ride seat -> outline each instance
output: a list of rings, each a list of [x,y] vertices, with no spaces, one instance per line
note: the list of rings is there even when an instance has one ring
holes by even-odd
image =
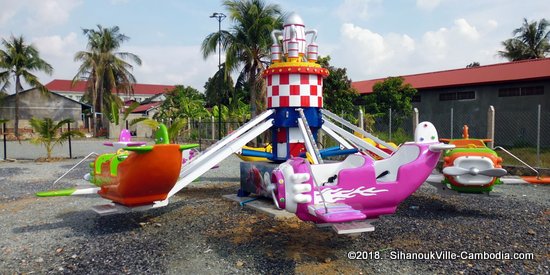
[[[374,167],[376,174],[377,181],[382,182],[393,182],[397,181],[398,172],[400,167],[411,162],[415,160],[419,157],[420,152],[420,148],[415,144],[404,144],[388,158],[374,162]]]
[[[370,181],[375,180],[375,171],[373,165],[374,162],[371,157],[365,155],[351,154],[342,162],[341,169],[338,173],[338,186],[343,186],[348,185],[357,186],[358,181]]]
[[[102,186],[100,191],[98,192],[102,197],[127,206],[135,206],[149,204],[166,199],[168,193],[175,184],[178,179],[182,163],[182,155],[179,144],[157,144],[148,152],[131,152],[126,159],[118,165],[118,184]]]

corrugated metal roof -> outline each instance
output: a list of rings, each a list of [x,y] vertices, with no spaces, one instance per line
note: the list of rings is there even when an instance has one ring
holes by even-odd
[[[499,83],[513,81],[544,79],[550,78],[550,58],[535,59],[504,63],[475,67],[433,72],[409,75],[402,76],[406,83],[410,84],[417,89],[425,89],[445,87],[462,86],[480,84]],[[385,78],[352,82],[352,87],[362,94],[368,93],[372,93],[372,89],[375,83],[383,81]]]
[[[73,87],[71,80],[65,80],[55,79],[45,85],[50,91],[59,92],[69,92],[84,93],[86,86],[86,81],[77,81]],[[166,92],[175,88],[175,86],[171,85],[144,84],[143,84],[133,84],[134,94],[139,95],[153,95]]]

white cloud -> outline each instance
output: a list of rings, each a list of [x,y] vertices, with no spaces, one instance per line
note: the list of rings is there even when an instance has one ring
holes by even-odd
[[[388,71],[391,66],[398,67],[405,62],[407,55],[414,53],[416,46],[415,41],[409,36],[405,34],[401,34],[391,33],[387,35],[383,35],[364,28],[348,23],[342,25],[340,43],[330,55],[336,63],[345,64],[351,75],[376,75],[382,71]]]
[[[38,29],[62,24],[67,22],[73,9],[78,6],[82,4],[82,1],[66,0],[34,0],[26,2],[28,3],[27,9],[31,12],[31,17],[27,18],[27,23],[31,29],[39,28]]]
[[[479,38],[479,34],[476,28],[476,27],[471,26],[464,18],[461,18],[454,21],[455,25],[455,27],[461,35],[474,40]]]
[[[4,25],[23,24],[31,30],[43,30],[54,26],[58,26],[68,22],[72,11],[84,2],[81,0],[29,0],[25,1],[15,0],[4,0],[1,5],[0,14],[0,24]]]
[[[355,81],[390,76],[411,74],[464,67],[473,61],[477,61],[484,65],[498,62],[495,56],[496,50],[494,38],[488,27],[483,26],[484,32],[477,31],[480,29],[463,18],[454,20],[449,26],[427,31],[416,37],[403,33],[392,33],[384,34],[349,23],[341,25],[341,36],[337,44],[333,46],[329,53],[335,66],[348,68],[348,75]],[[486,20],[480,24],[487,25],[495,24]]]
[[[53,79],[72,79],[76,74],[79,64],[73,61],[74,55],[76,52],[82,50],[81,47],[82,43],[78,43],[76,33],[70,33],[64,37],[58,35],[38,37],[32,40],[33,45],[39,50],[41,58],[53,66],[54,71],[52,77],[41,72],[36,72],[37,75],[42,83],[45,84],[49,82]]]
[[[0,10],[0,24],[4,25],[6,23],[10,20],[16,15],[18,10],[23,6],[23,2],[22,4],[21,1],[6,1],[2,3],[2,7]]]
[[[360,19],[366,19],[372,16],[373,11],[377,6],[381,4],[381,0],[344,0],[343,3],[338,6],[335,11],[337,15],[341,20],[346,21],[357,18]]]
[[[436,31],[429,31],[424,34],[422,38],[422,48],[425,52],[430,53],[431,59],[435,59],[440,60],[445,59],[448,53],[448,45],[447,41],[449,37],[449,30],[445,28],[441,28]]]
[[[72,32],[67,35],[68,36],[63,37],[56,35],[52,36],[40,37],[34,39],[33,42],[43,56],[50,56],[54,58],[64,58],[71,57],[76,53],[77,49],[80,45],[77,44],[77,37],[76,33]]]
[[[437,7],[440,3],[442,1],[438,0],[417,0],[416,3],[416,5],[419,9],[427,11],[431,11]]]
[[[217,55],[207,59],[203,60],[200,50],[200,46],[154,46],[150,47],[131,47],[121,50],[134,53],[140,57],[142,61],[142,66],[136,66],[133,71],[134,75],[139,83],[160,84],[174,84],[190,86],[202,91],[203,87],[209,76],[212,76],[217,69]]]

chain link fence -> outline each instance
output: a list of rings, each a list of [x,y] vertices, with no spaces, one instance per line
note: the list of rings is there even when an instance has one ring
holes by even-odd
[[[505,109],[498,109],[490,107],[486,110],[479,109],[474,112],[455,112],[453,108],[449,108],[447,112],[436,113],[438,115],[428,114],[423,114],[422,110],[419,110],[419,121],[431,121],[436,127],[440,138],[450,138],[455,139],[462,138],[464,124],[468,126],[469,137],[482,139],[489,138],[493,139],[494,143],[488,145],[495,147],[500,146],[507,149],[513,154],[525,162],[533,166],[544,168],[550,167],[550,110],[542,108],[542,105],[535,105],[527,111],[513,111]],[[504,164],[509,165],[523,165],[512,157],[505,153],[497,150],[497,152],[504,160]],[[494,120],[490,111],[494,109]]]
[[[519,112],[502,109],[494,109],[494,116],[489,110],[480,109],[475,112],[457,112],[452,108],[436,114],[423,113],[422,110],[418,110],[418,121],[429,121],[433,123],[438,131],[439,138],[462,139],[464,125],[468,126],[469,137],[482,139],[490,138],[495,141],[487,145],[494,147],[499,146],[503,147],[525,162],[535,167],[550,168],[550,110],[543,109],[539,104],[528,111]],[[365,114],[357,114],[358,127],[362,119],[364,129],[380,139],[398,144],[407,141],[413,140],[414,130],[415,113],[408,114],[395,110],[389,110],[384,114],[373,115]],[[180,141],[188,141],[199,142],[202,148],[217,141],[220,125],[216,118],[203,120],[197,119],[190,121],[180,137]],[[245,122],[231,121],[221,121],[221,137],[225,136],[242,125]],[[498,154],[503,158],[506,165],[523,165],[504,152],[496,150]],[[321,144],[328,146],[333,143],[327,140],[328,136],[321,134]],[[270,133],[266,133],[259,142],[269,142]]]

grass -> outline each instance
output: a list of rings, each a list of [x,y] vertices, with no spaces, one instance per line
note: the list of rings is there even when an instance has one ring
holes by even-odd
[[[540,150],[540,164],[537,155],[536,148],[532,147],[514,148],[509,148],[503,147],[510,152],[523,161],[533,167],[550,168],[550,148],[545,148]],[[499,156],[503,158],[503,165],[525,166],[523,164],[512,157],[505,152],[499,149],[495,150]]]

